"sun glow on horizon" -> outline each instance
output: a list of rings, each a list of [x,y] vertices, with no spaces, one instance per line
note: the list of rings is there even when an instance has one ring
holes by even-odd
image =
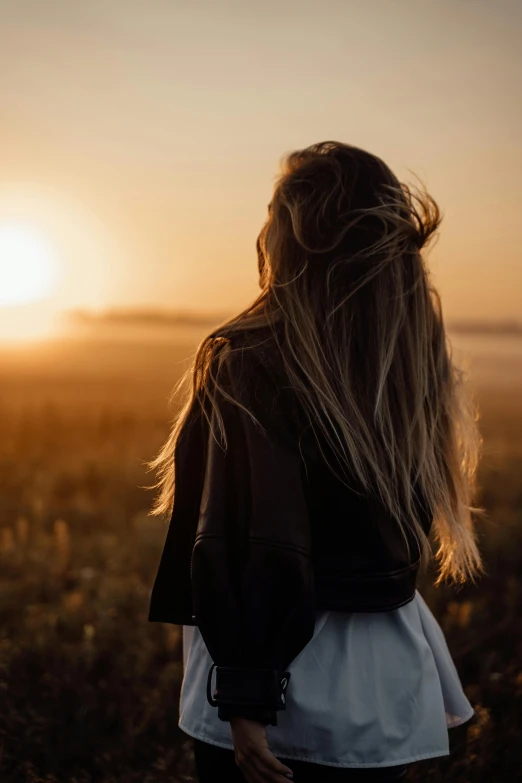
[[[57,282],[58,270],[56,255],[45,237],[20,224],[8,223],[0,225],[0,307],[23,304],[44,298],[52,292]]]

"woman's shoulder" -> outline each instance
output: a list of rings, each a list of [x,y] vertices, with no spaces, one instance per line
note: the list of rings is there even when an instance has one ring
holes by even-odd
[[[223,332],[219,335],[222,345],[219,351],[221,359],[216,358],[216,365],[221,367],[219,374],[230,386],[228,390],[244,405],[250,410],[274,440],[290,444],[294,443],[300,427],[300,420],[297,416],[298,407],[285,366],[281,350],[281,343],[270,326],[230,333]]]
[[[215,330],[211,335],[217,340],[229,344],[235,348],[244,348],[253,351],[258,351],[262,352],[279,341],[283,332],[280,324],[271,325],[267,324],[252,326],[246,324],[242,326],[232,325],[226,325]]]
[[[214,343],[212,353],[218,365],[224,362],[230,374],[237,374],[246,375],[253,382],[261,376],[275,384],[281,379],[281,372],[284,367],[279,340],[270,326],[261,326],[254,329],[237,329],[223,328],[213,333]]]

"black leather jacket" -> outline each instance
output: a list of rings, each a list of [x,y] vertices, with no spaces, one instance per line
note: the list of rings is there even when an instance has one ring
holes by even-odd
[[[285,691],[291,676],[286,669],[313,636],[316,610],[328,609],[346,612],[391,611],[414,598],[420,551],[412,533],[410,558],[400,532],[378,500],[348,488],[330,472],[314,439],[304,437],[292,393],[273,364],[276,351],[231,354],[220,372],[219,381],[266,426],[266,438],[246,413],[221,395],[218,399],[228,441],[227,451],[213,438],[199,401],[195,402],[179,438],[174,454],[176,490],[172,515],[150,602],[149,621],[198,626],[214,664],[209,671],[207,697],[223,721],[237,714],[277,726],[277,710],[285,708]],[[419,518],[427,534],[431,525],[431,515],[419,504]],[[215,672],[216,687],[212,697],[210,684]]]

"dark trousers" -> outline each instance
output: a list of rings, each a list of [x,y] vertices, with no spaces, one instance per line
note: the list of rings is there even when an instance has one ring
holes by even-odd
[[[395,781],[403,780],[409,765],[402,765],[383,768],[366,769],[338,768],[307,762],[288,759],[277,756],[279,760],[287,765],[294,772],[293,783],[391,783]],[[236,764],[234,751],[216,746],[194,738],[194,753],[196,769],[199,783],[218,783],[223,780],[229,783],[245,783],[246,780]]]

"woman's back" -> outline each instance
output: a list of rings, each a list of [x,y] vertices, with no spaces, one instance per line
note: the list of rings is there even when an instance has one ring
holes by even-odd
[[[413,595],[416,575],[420,564],[420,550],[413,523],[407,529],[407,543],[401,529],[376,493],[362,486],[355,475],[340,475],[339,471],[332,470],[336,457],[321,432],[310,427],[300,401],[286,372],[280,346],[284,337],[279,329],[279,338],[275,341],[272,329],[264,327],[242,335],[220,335],[220,339],[228,339],[233,350],[233,372],[238,376],[237,387],[241,389],[241,402],[253,412],[273,446],[275,456],[278,449],[294,452],[301,465],[302,479],[311,532],[311,556],[314,567],[317,607],[350,611],[373,611],[393,608]],[[427,536],[430,531],[433,516],[418,487],[413,504],[416,518]],[[368,587],[373,577],[374,587],[371,597],[368,590],[361,590],[363,583]]]

